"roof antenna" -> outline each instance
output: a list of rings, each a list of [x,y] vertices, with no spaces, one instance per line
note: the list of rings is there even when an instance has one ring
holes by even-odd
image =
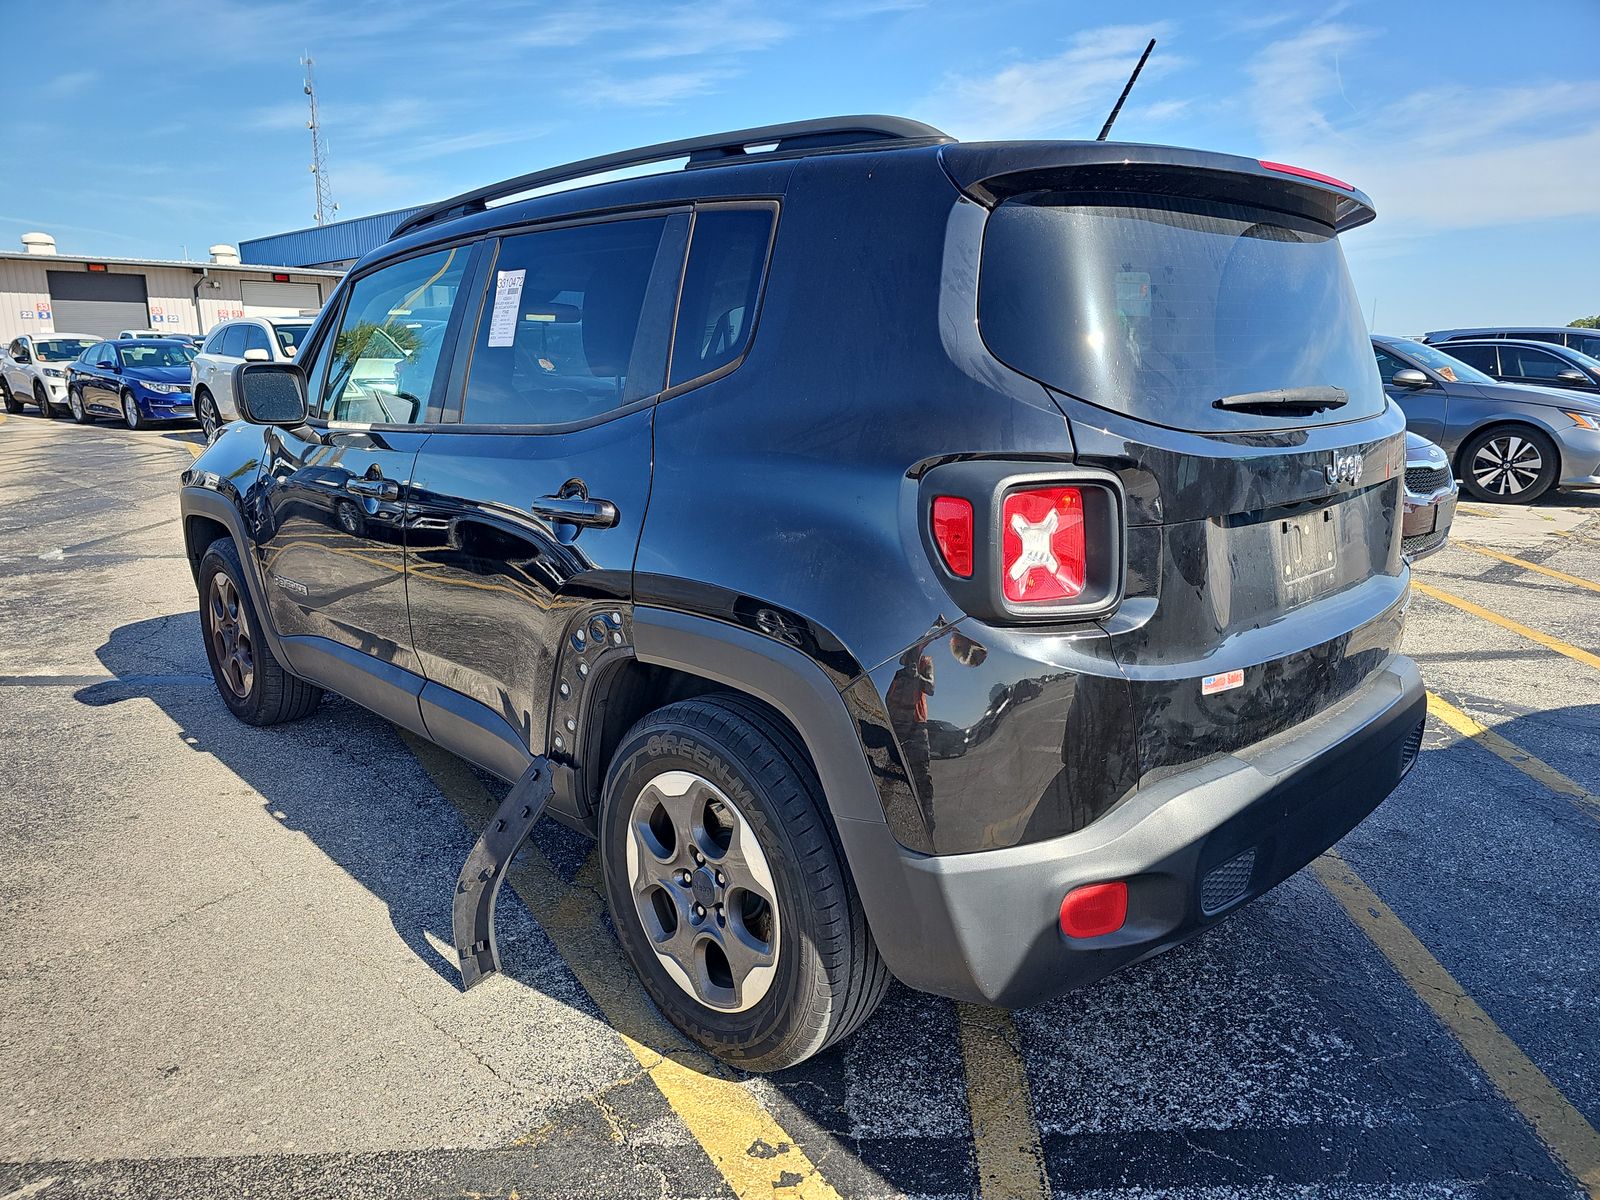
[[[1106,141],[1113,124],[1120,112],[1125,101],[1156,44],[1156,39],[1151,38],[1097,137],[1096,141]]]

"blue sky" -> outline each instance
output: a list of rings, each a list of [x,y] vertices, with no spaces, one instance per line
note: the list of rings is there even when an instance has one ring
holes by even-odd
[[[1158,49],[1118,123],[1115,137],[1221,150],[1306,165],[1351,180],[1374,197],[1380,220],[1345,239],[1358,290],[1381,330],[1404,333],[1482,321],[1557,323],[1600,312],[1600,16],[1596,0],[1533,0],[1526,4],[1357,2],[1312,4],[1072,3],[1061,0],[817,0],[800,4],[450,0],[414,4],[287,0],[246,3],[80,4],[67,0],[30,15],[30,65],[11,81],[11,170],[0,208],[0,242],[12,247],[28,228],[53,232],[63,251],[164,258],[309,224],[313,208],[299,53],[315,56],[333,192],[345,217],[417,203],[548,164],[673,137],[819,115],[878,111],[919,117],[964,138],[1093,137],[1146,38],[1158,37]]]

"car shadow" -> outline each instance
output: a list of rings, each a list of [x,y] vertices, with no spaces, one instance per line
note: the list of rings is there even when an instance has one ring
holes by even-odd
[[[1432,1150],[1416,1170],[1444,1172],[1454,1159],[1487,1172],[1499,1150],[1441,1108],[1416,1106],[1416,1099],[1462,1088],[1449,1059],[1426,1049],[1434,1035],[1425,1011],[1309,873],[1304,871],[1200,938],[1093,986],[1013,1015],[998,1037],[1024,1058],[1027,1093],[1015,1101],[1033,1110],[1053,1186],[1116,1185],[1135,1160],[1152,1188],[1202,1169],[1187,1137],[1200,1128],[1212,1150],[1253,1178],[1284,1169],[1281,1148],[1257,1129],[1308,1130],[1306,1146],[1380,1170],[1384,1148],[1365,1131],[1417,1123]],[[79,702],[102,707],[140,696],[158,705],[174,721],[181,746],[216,758],[248,786],[276,822],[303,834],[385,906],[396,936],[442,980],[461,986],[450,952],[450,899],[477,832],[423,769],[393,725],[331,695],[311,718],[265,731],[237,722],[214,691],[194,614],[184,613],[121,625],[97,651],[111,679],[78,689]],[[983,1066],[962,1056],[974,1011],[894,984],[878,1013],[841,1046],[754,1084],[761,1099],[842,1194],[971,1194],[977,1187],[967,1073]],[[1453,969],[1479,950],[1471,925],[1448,921],[1462,899],[1448,883],[1492,836],[1506,784],[1536,786],[1471,744],[1435,734],[1415,771],[1344,847],[1373,885],[1405,910]],[[608,1022],[642,1047],[706,1074],[729,1074],[676,1034],[630,975],[602,1004]],[[523,985],[572,1005],[549,987],[552,951],[527,908],[508,887],[501,896],[498,924],[505,974]],[[1595,709],[1520,714],[1499,732],[1592,787],[1594,781],[1570,747],[1572,727],[1592,728]],[[588,900],[591,842],[547,820],[534,839],[557,879],[540,905],[573,912]],[[497,803],[508,785],[474,771],[485,805]],[[1521,986],[1497,970],[1472,982],[1485,990]],[[1557,796],[1529,800],[1560,818],[1571,806]],[[590,938],[587,949],[614,958],[608,938]],[[1560,960],[1554,931],[1537,949]],[[1435,831],[1466,830],[1454,840]]]
[[[396,935],[434,972],[457,988],[461,982],[451,954],[451,900],[458,873],[477,835],[433,789],[392,724],[341,698],[329,695],[311,717],[288,726],[260,730],[236,719],[215,692],[196,614],[190,612],[131,623],[115,628],[96,654],[113,678],[78,689],[73,698],[88,706],[108,706],[138,697],[156,703],[177,726],[176,745],[217,759],[259,798],[260,806],[283,828],[300,832],[385,905]],[[517,917],[503,902],[501,917]]]

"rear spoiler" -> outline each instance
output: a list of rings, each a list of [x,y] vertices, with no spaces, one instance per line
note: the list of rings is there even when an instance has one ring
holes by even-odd
[[[1376,215],[1370,199],[1363,192],[1330,176],[1301,168],[1230,155],[1162,146],[1111,142],[1030,141],[946,144],[938,149],[941,163],[954,184],[969,198],[990,208],[1011,196],[1042,190],[1149,192],[1183,195],[1192,198],[1261,205],[1318,220],[1341,233],[1372,221]]]

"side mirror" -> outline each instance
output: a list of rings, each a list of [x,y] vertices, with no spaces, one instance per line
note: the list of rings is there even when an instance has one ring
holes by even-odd
[[[1430,386],[1431,380],[1423,371],[1413,368],[1405,368],[1395,372],[1392,378],[1392,383],[1400,387],[1413,388],[1420,388]]]
[[[232,379],[234,399],[244,420],[253,424],[292,427],[305,423],[308,413],[305,373],[294,364],[247,361],[234,368]]]
[[[1582,372],[1574,368],[1568,368],[1558,373],[1557,379],[1564,382],[1583,385],[1590,382],[1587,376]]]
[[[114,361],[107,364],[107,369],[112,372],[120,374],[123,368],[120,362]]]
[[[266,362],[270,361],[270,355],[267,350],[259,348],[252,348],[244,351],[243,358],[244,362]]]

